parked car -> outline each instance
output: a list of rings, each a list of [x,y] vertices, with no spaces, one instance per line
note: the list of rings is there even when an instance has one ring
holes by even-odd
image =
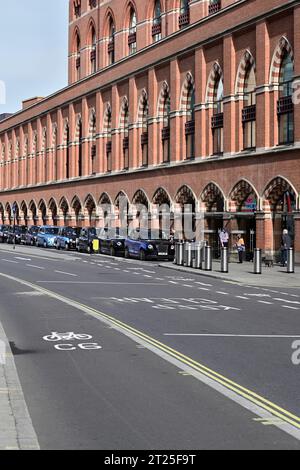
[[[26,245],[30,245],[32,246],[36,245],[37,237],[38,232],[40,228],[40,226],[29,226],[24,238],[24,242]]]
[[[10,227],[9,225],[0,225],[0,241],[1,243],[5,243],[7,240],[8,231]]]
[[[54,243],[58,234],[59,230],[59,228],[58,227],[50,226],[41,226],[38,231],[36,244],[38,247],[42,247],[41,246],[45,248],[54,247]]]
[[[124,255],[125,251],[125,237],[119,228],[105,228],[100,231],[99,237],[100,241],[100,253],[107,254],[113,256],[120,255]]]
[[[77,247],[81,231],[81,229],[77,227],[61,227],[55,241],[55,246],[57,250],[63,249],[67,250],[76,249]]]
[[[8,231],[7,234],[7,243],[12,244],[14,243],[19,244],[23,243],[24,237],[27,231],[27,226],[21,226],[15,225],[17,226],[11,226]]]
[[[100,229],[91,227],[87,228],[82,228],[80,234],[77,247],[77,251],[81,252],[81,251],[89,253],[92,253],[94,250],[93,245],[93,241],[95,240],[99,240],[100,233]]]
[[[130,232],[128,237],[125,241],[125,258],[134,257],[143,260],[149,259],[153,260],[160,259],[167,259],[171,261],[174,259],[175,251],[175,246],[173,241],[161,230],[151,230],[135,229]]]

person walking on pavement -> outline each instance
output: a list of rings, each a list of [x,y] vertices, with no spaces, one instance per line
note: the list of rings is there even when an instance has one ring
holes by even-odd
[[[238,252],[239,259],[239,263],[242,264],[244,259],[245,247],[245,243],[243,238],[241,235],[237,235],[237,240],[236,245]]]
[[[287,257],[288,251],[292,246],[292,240],[287,229],[284,229],[283,232],[281,242],[281,261],[282,267],[286,266],[287,262]]]
[[[224,228],[220,231],[219,237],[222,249],[223,248],[228,248],[229,242],[229,235],[228,231]]]

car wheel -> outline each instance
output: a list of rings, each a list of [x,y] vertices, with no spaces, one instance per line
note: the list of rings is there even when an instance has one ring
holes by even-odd
[[[110,250],[110,255],[114,257],[116,255],[114,247],[111,247]]]
[[[126,259],[129,259],[130,257],[129,251],[127,247],[125,250],[125,254],[124,255]]]
[[[90,254],[92,253],[92,249],[90,245],[88,245],[87,249],[87,253]]]
[[[144,251],[142,249],[140,252],[140,261],[145,261],[146,259],[146,255]]]
[[[65,244],[65,249],[66,251],[70,251],[70,247],[68,243]]]
[[[46,248],[47,248],[47,243],[45,240],[43,243],[43,247]]]

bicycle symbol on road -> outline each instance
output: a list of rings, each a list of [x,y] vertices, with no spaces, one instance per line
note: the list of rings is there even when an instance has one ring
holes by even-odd
[[[55,342],[63,340],[71,341],[76,340],[81,340],[83,341],[92,339],[92,336],[87,334],[75,334],[74,332],[60,333],[56,332],[52,332],[52,334],[43,337],[44,340],[47,341]]]
[[[51,342],[60,343],[54,345],[55,350],[64,351],[87,350],[100,350],[103,348],[98,343],[90,342],[86,341],[92,340],[93,336],[88,334],[82,334],[84,333],[77,334],[73,332],[60,333],[58,332],[52,332],[51,334],[43,337],[44,341]],[[74,341],[79,341],[79,344],[74,344]]]

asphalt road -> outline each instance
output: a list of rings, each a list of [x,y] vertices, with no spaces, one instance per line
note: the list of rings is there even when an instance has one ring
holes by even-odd
[[[143,263],[101,256],[68,255],[30,248],[12,253],[4,244],[0,249],[0,320],[11,344],[22,388],[41,449],[269,449],[300,449],[300,420],[299,367],[292,364],[292,343],[300,337],[300,292],[296,289],[268,289],[239,285],[195,275],[185,275],[159,267],[154,263]],[[83,339],[65,338],[47,341],[53,332],[89,335]]]

